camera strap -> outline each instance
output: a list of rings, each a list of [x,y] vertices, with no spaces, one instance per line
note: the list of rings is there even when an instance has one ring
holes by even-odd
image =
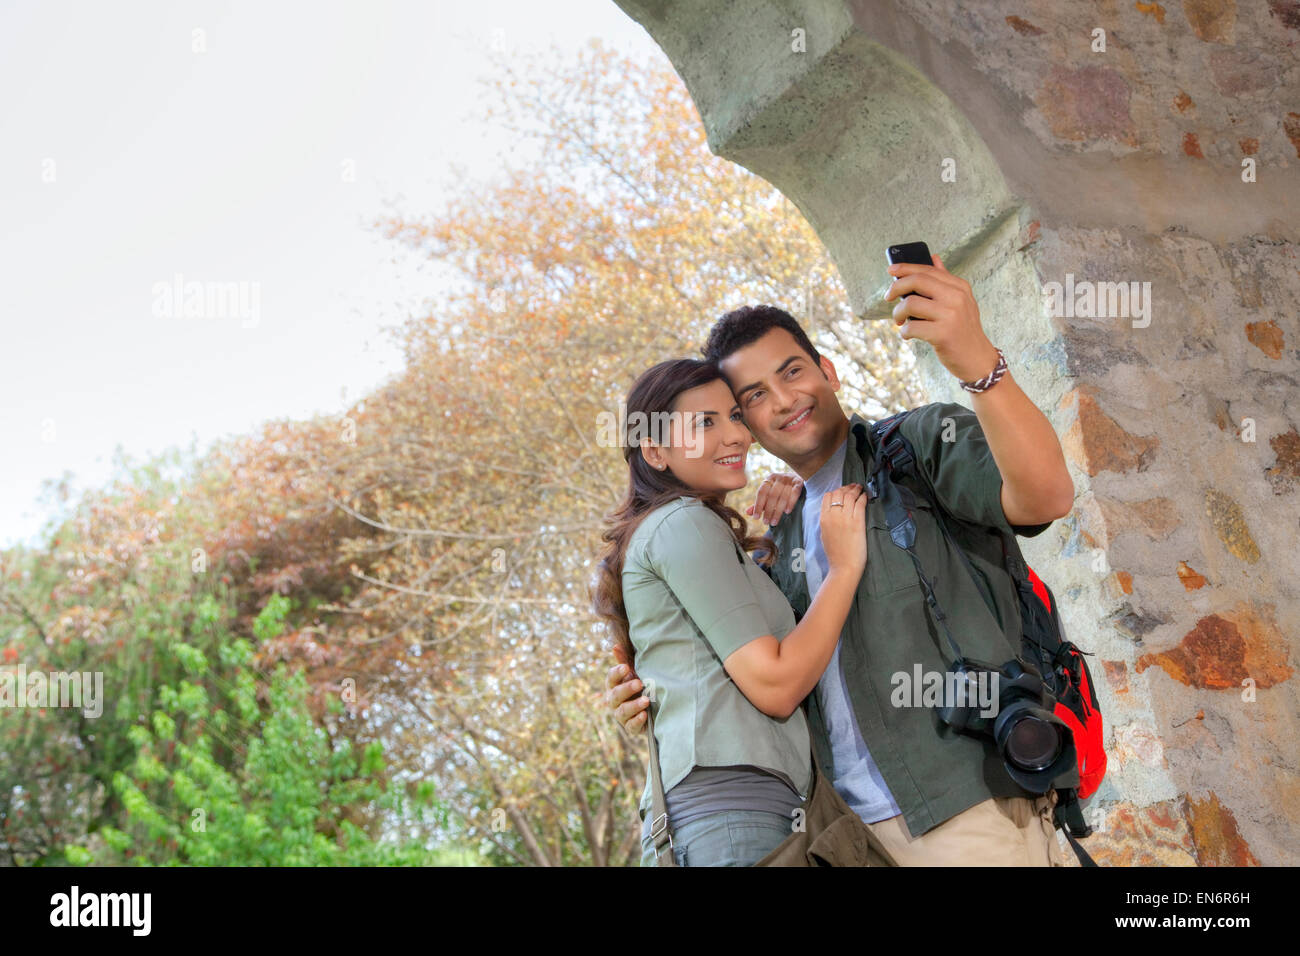
[[[872,432],[881,427],[885,437],[896,439],[894,445],[885,447],[883,440],[877,447],[885,449],[883,454],[874,456],[874,467],[867,486],[871,499],[878,500],[884,511],[891,540],[911,558],[927,604],[934,619],[942,629],[956,661],[965,658],[948,625],[948,618],[935,593],[933,583],[925,573],[915,549],[916,526],[913,514],[916,507],[916,498],[912,490],[893,481],[891,472],[896,468],[913,475],[918,469],[910,468],[911,456],[903,442],[893,433],[901,419],[901,413],[874,426]],[[953,539],[943,519],[943,509],[932,498],[932,508],[943,533],[965,564],[978,586],[978,580],[966,554]]]
[[[891,538],[895,544],[909,555],[913,563],[928,606],[936,622],[941,626],[956,660],[961,660],[964,656],[947,623],[947,616],[940,604],[934,590],[933,584],[925,573],[915,549],[916,528],[913,512],[916,502],[911,491],[894,483],[888,475],[889,464],[879,465],[868,483],[868,489],[873,498],[878,498],[884,510]]]

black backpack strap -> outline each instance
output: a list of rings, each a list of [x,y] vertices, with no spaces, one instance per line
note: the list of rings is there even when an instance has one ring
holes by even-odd
[[[1079,861],[1081,867],[1096,867],[1099,866],[1079,843],[1077,837],[1085,837],[1094,832],[1083,817],[1082,808],[1074,789],[1057,790],[1058,802],[1054,811],[1054,824],[1065,833],[1066,838]]]
[[[870,430],[882,452],[881,458],[887,458],[892,462],[894,473],[916,478],[939,519],[940,527],[962,557],[968,569],[974,577],[974,572],[963,549],[956,545],[948,528],[947,520],[958,520],[943,508],[929,475],[922,468],[916,467],[916,458],[909,441],[898,428],[909,411],[903,411],[873,424]],[[1028,566],[1023,557],[1013,532],[1010,536],[995,527],[1002,544],[1004,565],[1014,581],[1028,581]]]
[[[982,595],[983,591],[980,579],[963,547],[955,540],[950,528],[950,521],[959,520],[945,509],[939,499],[930,477],[918,464],[910,442],[902,433],[900,427],[905,411],[875,424],[873,431],[879,428],[878,441],[882,448],[882,458],[888,460],[892,468],[892,473],[915,479],[921,490],[922,495],[930,505],[941,531],[959,557]]]
[[[913,512],[916,506],[916,498],[912,490],[893,481],[892,474],[898,462],[910,468],[911,452],[896,430],[904,412],[889,419],[875,424],[871,427],[872,435],[878,439],[877,447],[879,452],[873,472],[868,482],[868,491],[871,499],[877,499],[884,511],[892,542],[909,555],[913,563],[927,603],[934,619],[942,628],[955,660],[962,660],[964,656],[947,623],[947,617],[938,600],[931,580],[925,573],[915,549],[916,527]]]
[[[914,494],[911,490],[892,481],[893,474],[912,478],[919,487],[921,496],[929,503],[938,525],[952,550],[956,552],[980,594],[984,594],[983,585],[965,550],[955,539],[949,526],[950,520],[959,520],[947,512],[940,501],[928,474],[920,468],[911,445],[899,427],[908,412],[904,411],[872,425],[871,432],[877,443],[880,457],[868,489],[873,495],[877,493],[887,494],[885,486],[890,485],[898,489],[907,507],[914,504]],[[927,602],[944,628],[950,644],[960,659],[961,655],[947,627],[945,615],[939,607],[928,580],[922,572],[917,554],[899,542],[895,530],[899,520],[890,515],[889,501],[885,500],[887,520],[896,543],[911,555],[924,588]],[[914,541],[914,525],[913,534],[908,546]]]

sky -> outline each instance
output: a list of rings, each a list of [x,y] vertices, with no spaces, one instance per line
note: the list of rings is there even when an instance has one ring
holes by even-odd
[[[39,503],[42,481],[70,474],[75,491],[105,483],[118,447],[135,461],[164,450],[252,432],[263,421],[337,412],[401,369],[401,356],[383,331],[420,312],[449,281],[436,267],[370,227],[375,217],[396,212],[415,218],[440,208],[456,163],[477,179],[528,152],[481,119],[479,77],[490,71],[489,49],[575,51],[593,36],[638,59],[664,59],[648,35],[610,0],[431,2],[219,2],[7,2],[0,10],[0,321],[0,547],[32,540],[51,513]]]

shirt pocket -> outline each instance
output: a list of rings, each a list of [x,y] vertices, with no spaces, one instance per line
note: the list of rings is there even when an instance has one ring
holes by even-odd
[[[867,523],[868,547],[867,580],[868,592],[872,594],[885,594],[921,586],[912,557],[894,542],[889,529],[884,509],[877,500],[869,503]],[[932,529],[932,511],[929,503],[918,497],[912,517],[917,528],[913,549],[921,560],[923,569],[928,569],[926,544]],[[926,570],[927,575],[933,575],[933,570]]]

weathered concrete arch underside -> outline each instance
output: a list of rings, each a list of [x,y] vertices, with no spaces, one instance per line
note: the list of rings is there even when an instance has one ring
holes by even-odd
[[[886,286],[884,244],[924,238],[952,269],[960,267],[971,250],[1023,210],[1007,187],[992,155],[951,101],[905,57],[877,43],[855,27],[848,8],[843,3],[670,3],[626,1],[619,4],[652,33],[679,71],[701,113],[711,150],[771,182],[801,210],[833,256],[856,312],[866,314]],[[940,183],[938,165],[947,157],[956,162],[956,182]],[[800,28],[807,52],[792,52]]]

